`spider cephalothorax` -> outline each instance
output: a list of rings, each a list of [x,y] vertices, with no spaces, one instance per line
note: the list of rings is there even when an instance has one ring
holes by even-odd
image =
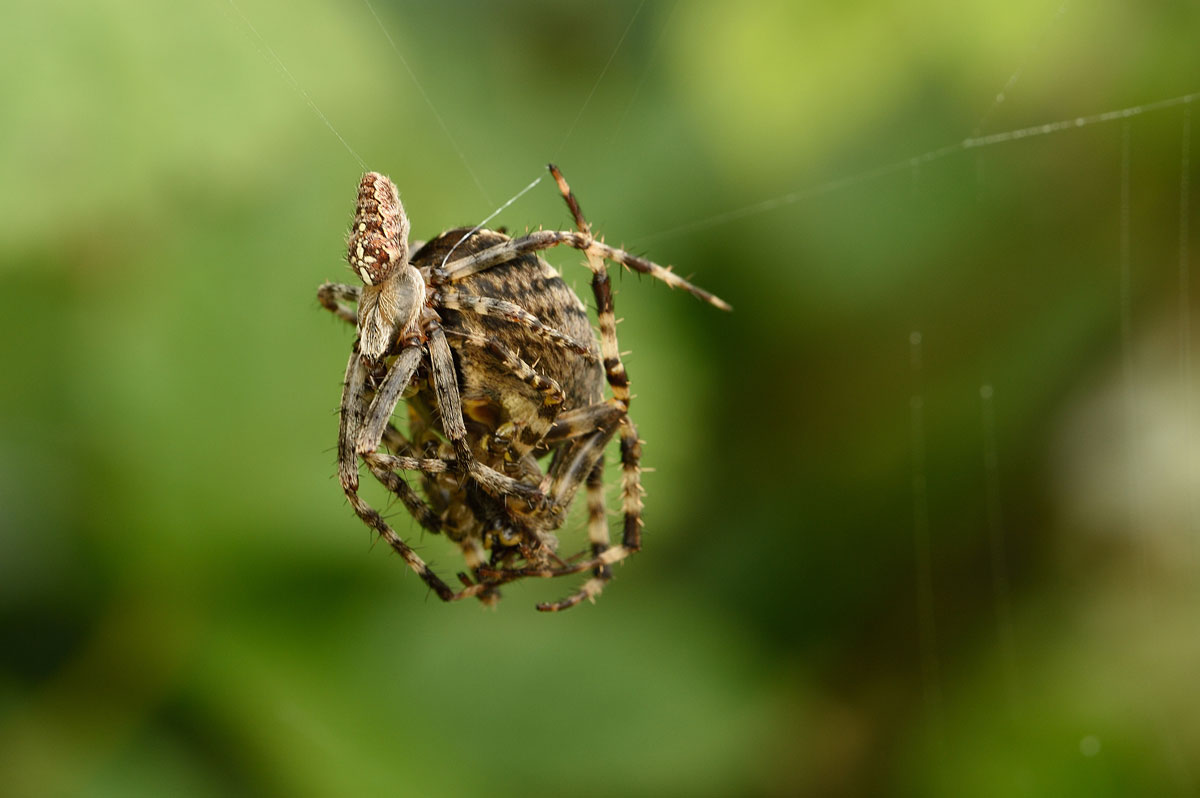
[[[628,412],[630,400],[627,376],[618,351],[606,259],[684,289],[723,309],[728,305],[662,267],[596,240],[560,172],[550,168],[576,221],[577,231],[539,231],[514,239],[494,230],[453,230],[437,236],[408,257],[408,222],[393,183],[375,172],[363,175],[347,258],[364,287],[324,284],[318,294],[323,305],[357,327],[359,334],[348,363],[340,413],[338,457],[340,485],[360,518],[378,532],[444,601],[473,596],[490,603],[498,599],[497,585],[525,577],[551,577],[590,571],[594,574],[574,595],[538,609],[560,610],[597,595],[610,575],[609,566],[641,548],[640,442]],[[460,546],[473,575],[458,574],[465,588],[454,592],[358,494],[359,458],[427,531],[444,533]],[[537,251],[562,244],[584,251],[591,272],[600,333],[598,342],[583,304]],[[624,528],[620,545],[610,547],[603,491],[604,449],[618,433],[621,445]],[[590,549],[567,559],[558,555],[555,534],[581,484],[587,487]],[[401,398],[407,398],[407,435],[391,422]],[[402,476],[403,471],[418,471],[424,498]]]

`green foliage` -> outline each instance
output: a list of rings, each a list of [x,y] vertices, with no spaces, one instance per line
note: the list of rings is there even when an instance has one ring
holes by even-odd
[[[1194,621],[1198,604],[1195,415],[1188,349],[1194,293],[1180,275],[1180,162],[1183,107],[1130,120],[1129,261],[1122,265],[1121,121],[978,149],[711,224],[702,219],[855,176],[961,140],[985,119],[985,134],[1127,107],[1200,90],[1195,6],[999,4],[988,10],[951,3],[652,3],[384,4],[329,2],[110,2],[25,4],[8,12],[0,43],[14,68],[0,71],[0,266],[9,292],[0,351],[8,380],[0,396],[0,788],[5,795],[729,795],[733,794],[1062,795],[1191,794],[1200,770]],[[648,466],[646,551],[623,566],[598,605],[547,618],[531,608],[567,589],[552,583],[510,585],[498,611],[440,603],[354,519],[333,479],[337,399],[351,332],[315,304],[318,283],[347,277],[341,249],[361,163],[397,181],[418,239],[482,218],[556,160],[598,231],[683,272],[735,305],[729,316],[631,275],[617,276],[617,309]],[[570,225],[556,192],[545,182],[496,220],[513,230]],[[927,485],[932,616],[919,615],[913,478]],[[459,558],[443,540],[421,536],[394,506],[395,525],[447,572]],[[580,290],[587,284],[576,252],[549,256]],[[994,428],[982,423],[981,385],[994,386]],[[911,366],[911,332],[922,332],[921,369]],[[1020,78],[998,106],[991,100],[1019,66]],[[1200,249],[1192,165],[1192,252]],[[983,465],[989,435],[1000,465]],[[922,397],[919,435],[909,400]]]

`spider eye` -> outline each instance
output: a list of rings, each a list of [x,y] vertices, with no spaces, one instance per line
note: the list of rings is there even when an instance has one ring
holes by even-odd
[[[395,186],[390,179],[380,173],[368,172],[362,178],[359,186],[355,217],[350,230],[347,258],[352,270],[366,285],[378,285],[407,261],[407,240],[409,226]]]

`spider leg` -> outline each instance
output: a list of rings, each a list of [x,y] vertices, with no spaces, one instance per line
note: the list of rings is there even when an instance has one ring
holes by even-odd
[[[434,533],[442,532],[441,521],[437,515],[406,481],[392,470],[394,457],[377,452],[390,418],[421,361],[422,349],[418,343],[410,342],[396,358],[376,392],[364,418],[359,425],[355,443],[356,455],[361,457],[377,480],[398,497],[421,526]],[[426,464],[429,469],[438,468],[435,460]],[[417,462],[413,458],[398,458]]]
[[[620,420],[621,431],[620,448],[622,467],[622,496],[623,526],[622,543],[617,546],[594,553],[593,559],[572,565],[569,571],[574,572],[612,565],[641,550],[641,532],[643,525],[641,515],[643,508],[642,498],[644,491],[640,483],[641,442],[638,438],[635,425],[627,415]],[[557,569],[546,576],[556,576],[568,571]]]
[[[560,515],[569,504],[585,479],[599,491],[602,478],[602,463],[605,449],[619,427],[627,421],[627,416],[622,413],[609,416],[602,427],[585,436],[575,438],[558,451],[551,466],[553,480],[547,492],[550,512]],[[502,570],[484,570],[488,579],[501,583],[528,576],[547,578],[575,573],[604,565],[600,558],[607,556],[608,547],[607,526],[602,537],[597,526],[589,523],[589,534],[593,547],[592,558],[585,561],[558,567],[532,566]],[[596,498],[589,489],[589,509]],[[603,503],[602,493],[598,499]],[[616,559],[624,559],[625,554]],[[597,544],[604,544],[597,549]]]
[[[646,260],[644,269],[602,250],[595,242],[584,250],[588,266],[593,272],[592,288],[597,307],[602,356],[607,380],[613,395],[612,404],[623,411],[619,418],[621,429],[622,490],[624,526],[621,546],[607,548],[607,531],[602,548],[593,540],[592,565],[596,573],[578,593],[556,604],[538,606],[539,610],[554,611],[572,606],[584,598],[593,598],[611,575],[610,565],[641,549],[641,520],[643,490],[640,483],[641,446],[634,423],[627,413],[631,400],[628,376],[620,357],[611,287],[604,259],[610,259],[657,277],[675,287],[671,280],[675,275]],[[591,238],[591,229],[576,198],[558,168],[550,164],[550,170],[581,234]],[[718,307],[729,308],[723,301],[684,282],[681,286]],[[577,481],[568,467],[563,484],[550,492],[556,501]],[[603,447],[612,435],[612,427],[602,427],[595,437],[602,439],[598,461],[602,461]],[[588,472],[589,484],[593,473]],[[589,492],[589,509],[592,498]]]
[[[385,468],[392,470],[417,470],[422,472],[427,496],[437,495],[442,489],[436,475],[453,475],[457,474],[455,457],[451,456],[417,458],[412,455],[419,451],[427,451],[429,444],[439,440],[431,425],[433,421],[412,404],[408,404],[410,439],[389,422],[384,429],[384,441],[396,454],[377,453],[377,462]],[[470,527],[461,529],[453,513],[437,515],[441,531],[458,545],[469,569],[481,581],[477,570],[488,561],[480,536]],[[476,595],[482,604],[493,606],[500,600],[500,590],[488,586]],[[460,573],[459,578],[467,587],[474,584]],[[444,497],[441,504],[445,508],[449,503]]]
[[[411,445],[400,431],[388,422],[420,359],[420,349],[409,347],[399,356],[372,401],[365,425],[360,418],[356,446],[359,454],[377,479],[399,498],[416,520],[426,529],[435,533],[442,531],[441,522],[437,515],[403,479],[390,471],[394,469],[418,470],[434,474],[448,469],[445,461],[427,459],[399,458],[399,462],[392,462],[387,455],[382,455],[376,451],[382,438],[387,438],[391,446],[409,449]],[[357,323],[356,311],[346,304],[359,301],[362,289],[352,285],[325,283],[319,288],[318,298],[322,305],[341,318],[353,324]]]
[[[549,493],[553,508],[567,507],[582,480],[590,475],[619,424],[621,428],[622,488],[624,523],[622,542],[620,546],[599,548],[593,539],[593,556],[585,561],[562,567],[513,569],[504,573],[503,579],[514,579],[523,576],[552,577],[594,569],[595,575],[577,593],[559,602],[538,605],[538,610],[553,611],[569,608],[586,598],[594,597],[610,575],[605,569],[641,549],[642,507],[640,477],[641,448],[633,422],[627,416],[631,399],[628,376],[621,358],[616,334],[613,296],[602,249],[583,247],[589,269],[593,272],[592,288],[596,303],[604,370],[613,397],[606,403],[611,409],[603,411],[588,408],[574,419],[598,422],[599,430],[590,436],[577,439],[571,445]],[[581,232],[573,235],[585,235],[590,239],[589,227],[573,195],[557,170],[553,171]]]
[[[471,450],[467,434],[452,353],[440,324],[435,320],[428,322],[429,347],[433,378],[444,431],[454,448],[459,472],[470,474],[483,489],[494,496],[515,496],[526,500],[535,505],[540,505],[545,498],[541,491],[534,487],[502,474],[477,460]]]
[[[588,529],[592,558],[599,558],[608,550],[610,542],[603,482],[604,458],[602,453],[588,475],[586,482],[587,487]],[[540,611],[556,612],[571,608],[586,599],[594,602],[612,576],[611,567],[607,565],[601,565],[593,569],[593,576],[575,593],[559,601],[536,605]]]
[[[318,300],[322,306],[340,318],[353,325],[357,325],[357,314],[355,309],[350,307],[350,303],[358,303],[362,290],[356,286],[326,282],[318,288]]]
[[[339,410],[338,453],[338,476],[344,491],[348,493],[357,491],[359,486],[358,467],[356,452],[356,440],[365,415],[363,408],[367,369],[361,357],[356,343],[352,350],[346,370]]]
[[[603,403],[599,403],[559,414],[551,427],[540,442],[538,446],[551,447],[562,442],[595,432],[599,429],[614,425],[625,412],[625,408],[612,399]]]
[[[393,455],[379,452],[375,452],[370,455],[371,461],[386,469],[406,471],[419,471],[428,474],[452,473],[456,471],[457,462],[454,458],[439,459],[419,458],[402,455]]]
[[[611,398],[606,402],[573,412],[575,422],[589,425],[574,435],[579,438],[586,432],[592,435],[571,446],[558,470],[559,476],[551,484],[549,494],[551,514],[560,515],[570,503],[583,478],[587,474],[589,518],[588,526],[592,558],[600,557],[610,546],[603,491],[603,451],[625,414],[623,403]],[[513,374],[543,394],[543,404],[536,420],[524,428],[519,439],[510,443],[505,456],[514,459],[523,456],[536,445],[543,442],[556,417],[565,397],[556,382],[539,374],[497,340],[483,336],[454,332],[473,345],[483,348],[508,367]],[[612,575],[608,565],[599,565],[594,568],[595,575],[577,593],[562,601],[540,606],[542,610],[555,611],[574,606],[585,598],[594,599]],[[398,466],[421,467],[420,462],[409,458],[401,464],[401,458],[395,458]]]
[[[548,168],[576,223],[577,230],[587,236],[591,236],[591,228],[582,211],[581,207],[558,167],[553,164],[548,164]]]
[[[540,393],[542,400],[535,417],[521,429],[516,441],[511,439],[515,429],[511,423],[503,424],[496,432],[496,437],[502,447],[506,462],[518,463],[541,442],[557,417],[566,399],[564,391],[556,381],[541,374],[496,338],[466,332],[452,331],[452,334],[465,340],[468,344],[481,348],[523,382]]]
[[[711,293],[694,285],[667,268],[623,250],[593,239],[590,235],[574,231],[553,231],[539,230],[485,249],[472,255],[451,261],[443,268],[433,270],[431,277],[435,284],[453,283],[524,254],[564,245],[586,252],[591,252],[635,271],[649,275],[664,282],[673,288],[679,288],[722,310],[732,310],[731,305]]]
[[[555,568],[542,568],[534,567],[507,569],[503,571],[482,570],[493,585],[526,577],[552,578],[604,567],[623,560],[641,549],[641,531],[643,524],[641,517],[643,489],[640,484],[640,468],[641,446],[633,423],[625,416],[621,421],[622,497],[624,524],[621,544],[604,550],[586,560]],[[563,486],[550,492],[556,496],[568,490],[572,481],[578,486],[580,468],[572,466],[565,469],[562,475]],[[607,442],[612,434],[611,430],[602,433],[598,432],[593,437]],[[538,610],[555,611],[555,604],[538,605]],[[593,445],[591,439],[583,439],[587,446]]]
[[[599,430],[590,436],[574,440],[559,468],[549,494],[554,509],[568,506],[582,479],[591,476],[618,424],[621,428],[622,486],[624,527],[621,545],[609,549],[605,530],[603,543],[593,538],[592,558],[566,567],[513,569],[506,578],[521,576],[551,577],[593,569],[595,575],[575,594],[558,602],[538,605],[538,610],[555,611],[568,608],[587,598],[593,598],[611,575],[609,566],[641,548],[642,509],[640,477],[641,448],[633,422],[627,415],[631,399],[628,376],[621,358],[616,334],[613,296],[605,262],[606,252],[593,245],[583,247],[589,269],[593,272],[592,288],[596,303],[604,370],[613,397],[607,403],[611,408],[606,414],[590,409],[579,417],[588,421],[599,421]],[[590,228],[575,197],[557,169],[552,166],[551,170],[579,229],[577,234],[591,240]]]
[[[606,377],[615,399],[627,411],[631,399],[626,371],[621,360],[616,334],[613,297],[605,259],[633,267],[631,259],[640,261],[642,265],[633,268],[653,275],[673,286],[683,287],[701,298],[723,305],[722,301],[688,283],[662,267],[606,246],[592,237],[591,229],[576,198],[557,167],[551,164],[549,168],[577,226],[578,233],[553,233],[563,238],[557,243],[565,243],[584,252],[588,268],[593,272],[592,288],[597,308],[601,349]],[[518,239],[501,245],[516,244],[525,239]],[[525,238],[528,239],[546,231],[539,231]],[[486,254],[487,250],[474,257]]]
[[[394,454],[419,458],[430,461],[422,464],[427,467],[422,469],[424,491],[430,503],[438,509],[446,534],[456,541],[464,536],[446,511],[460,500],[454,497],[462,490],[462,480],[452,447],[446,442],[440,428],[440,418],[435,418],[436,400],[432,409],[420,401],[419,394],[406,404],[408,420],[408,437],[398,436],[389,431],[393,428],[390,423],[385,431],[385,439]],[[432,464],[434,459],[439,460],[448,467],[443,471]]]
[[[565,454],[557,465],[548,495],[555,507],[565,508],[570,505],[578,489],[589,475],[596,463],[603,459],[605,449],[615,433],[622,416],[614,419],[606,426],[585,437],[579,438],[568,444]]]
[[[360,353],[356,342],[348,362],[340,410],[338,456],[338,475],[343,491],[355,512],[363,522],[376,531],[425,583],[444,601],[451,601],[476,595],[488,588],[482,585],[472,585],[456,593],[431,570],[415,551],[405,543],[376,510],[358,495],[359,482],[357,469],[358,451],[357,443],[366,416],[365,401],[367,366]]]
[[[438,458],[417,458],[409,455],[416,447],[393,424],[388,424],[384,433],[384,441],[390,447],[405,454],[394,455],[378,452],[371,459],[386,472],[399,470],[420,471],[428,479],[437,474],[455,473],[456,463],[454,457]],[[423,523],[426,528],[434,532],[443,532],[459,545],[469,569],[478,576],[478,569],[487,562],[487,555],[478,536],[458,528],[452,519],[440,516],[418,497],[437,523],[437,528]],[[490,605],[499,600],[499,592],[494,589],[485,589],[477,595],[482,602]],[[384,476],[376,472],[376,477],[388,487],[397,475]],[[413,509],[401,494],[397,492],[412,514],[420,519],[422,512]],[[407,484],[402,478],[398,478],[399,484],[407,488]],[[431,483],[427,481],[427,489],[437,489],[429,487]]]
[[[612,555],[611,550],[601,555],[608,564],[641,550],[641,531],[644,524],[641,515],[644,508],[642,498],[645,493],[640,481],[642,448],[636,427],[631,419],[627,415],[622,421],[620,448],[622,467],[622,485],[623,529],[621,551],[618,555]]]
[[[383,443],[391,452],[376,452],[374,458],[379,465],[387,469],[421,471],[426,478],[426,490],[430,489],[428,480],[438,474],[455,473],[455,459],[452,455],[435,458],[431,457],[419,458],[414,456],[420,449],[418,442],[411,439],[393,424],[389,422],[383,430]],[[434,532],[446,531],[446,519],[439,515],[440,529],[430,529]],[[421,432],[414,426],[409,429],[421,439]],[[410,412],[410,424],[414,423],[411,418]]]
[[[570,337],[556,329],[546,325],[534,315],[514,303],[496,298],[474,295],[452,290],[443,289],[433,294],[434,305],[452,309],[473,312],[481,316],[499,318],[512,323],[521,325],[548,343],[558,345],[584,356],[591,360],[595,360],[595,354],[589,346]]]

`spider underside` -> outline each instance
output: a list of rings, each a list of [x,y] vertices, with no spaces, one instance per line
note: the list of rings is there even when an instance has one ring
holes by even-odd
[[[451,601],[473,596],[488,604],[498,601],[500,584],[526,577],[554,577],[590,571],[591,575],[577,591],[557,602],[537,605],[539,610],[557,611],[596,597],[611,577],[611,566],[641,548],[640,442],[629,412],[629,382],[618,349],[606,259],[667,282],[726,310],[727,304],[662,267],[596,240],[565,180],[553,165],[551,170],[576,222],[577,231],[537,231],[515,239],[494,230],[450,230],[408,254],[408,223],[393,183],[378,172],[363,175],[349,246],[350,267],[364,282],[363,287],[326,283],[317,292],[322,305],[358,328],[358,335],[349,358],[340,409],[338,479],[355,513],[384,539],[442,600]],[[358,493],[360,460],[427,531],[444,534],[460,546],[470,573],[457,574],[463,586],[456,591],[443,581]],[[582,302],[537,252],[561,244],[583,251],[590,271],[599,327],[599,341]],[[605,448],[615,436],[620,440],[623,529],[619,545],[610,542],[603,482]],[[555,535],[581,485],[587,494],[589,548],[570,557],[559,556]],[[406,401],[406,433],[391,421],[400,401]],[[416,471],[421,494],[404,476]]]

